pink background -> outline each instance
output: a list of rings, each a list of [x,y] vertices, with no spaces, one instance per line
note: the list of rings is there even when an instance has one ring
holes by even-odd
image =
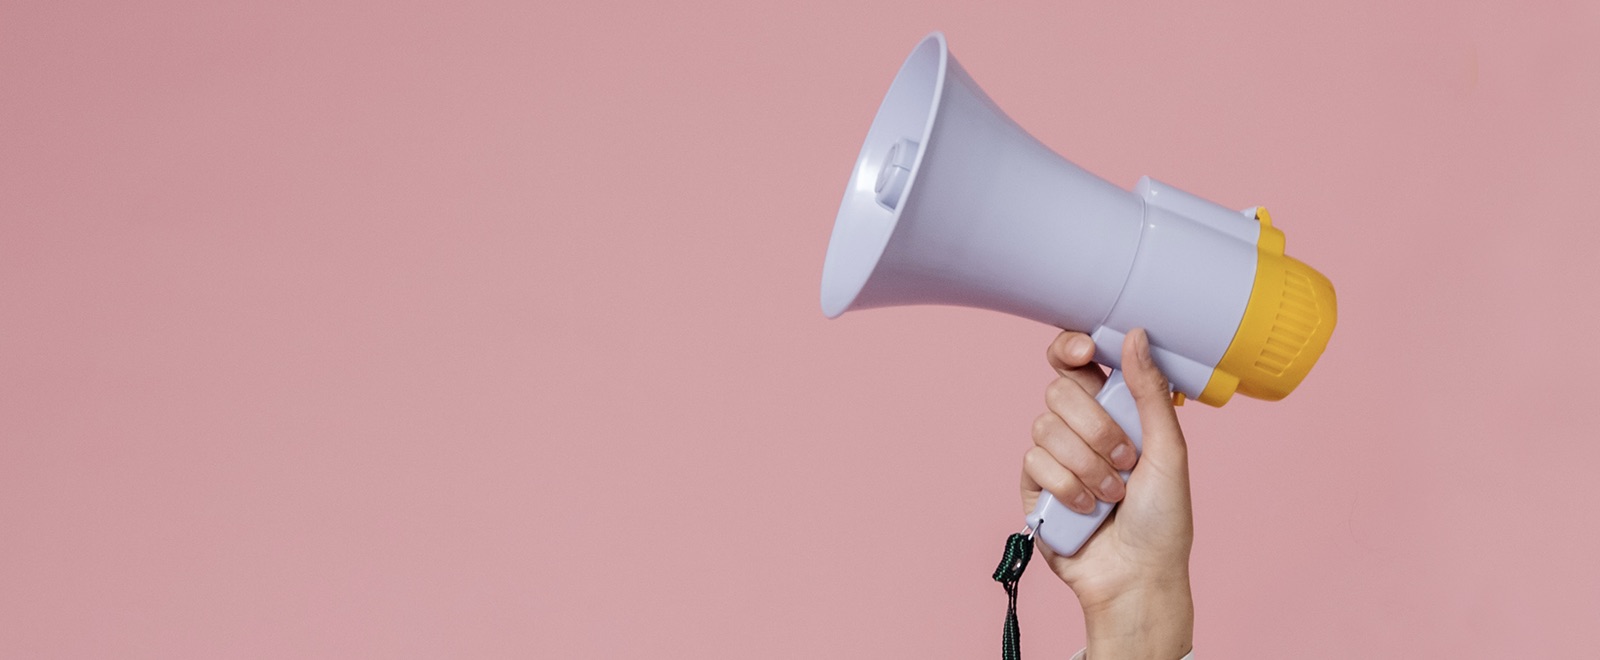
[[[1117,3],[804,2],[785,6],[727,3],[118,3],[6,2],[0,16],[0,657],[990,657],[997,653],[1004,594],[989,578],[1003,536],[1020,525],[1015,479],[1048,374],[1041,355],[1052,330],[1001,315],[937,308],[864,312],[826,323],[816,305],[822,251],[861,136],[901,59],[926,31],[944,29],[965,66],[1018,121],[1075,161],[1126,187],[1146,173],[1232,206],[1268,205],[1295,254],[1329,274],[1340,290],[1341,324],[1321,365],[1287,402],[1183,408],[1196,473],[1198,646],[1205,657],[1581,657],[1600,649],[1600,484],[1592,424],[1600,207],[1600,4],[1568,3],[1225,2],[1204,8]],[[1083,638],[1074,599],[1045,570],[1034,570],[1021,589],[1027,655],[1064,658]]]

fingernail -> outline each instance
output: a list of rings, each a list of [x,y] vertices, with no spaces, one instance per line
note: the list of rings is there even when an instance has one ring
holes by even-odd
[[[1137,355],[1142,362],[1149,364],[1152,362],[1149,340],[1147,332],[1141,329],[1139,332],[1139,338],[1136,344]]]
[[[1094,499],[1088,492],[1081,492],[1073,499],[1072,507],[1081,513],[1088,513],[1092,512],[1094,505]]]
[[[1101,493],[1111,500],[1118,500],[1122,494],[1122,483],[1115,475],[1109,475],[1103,479],[1100,485],[1100,489]]]
[[[1093,342],[1085,338],[1079,337],[1073,339],[1069,348],[1070,355],[1080,358],[1087,358],[1091,356],[1093,351]]]
[[[1132,451],[1128,444],[1122,443],[1116,446],[1110,453],[1111,460],[1114,466],[1120,469],[1127,469],[1131,467],[1129,459],[1131,457]]]

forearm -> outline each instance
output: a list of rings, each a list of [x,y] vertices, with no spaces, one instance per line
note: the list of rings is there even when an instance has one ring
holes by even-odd
[[[1107,600],[1085,604],[1084,610],[1087,638],[1087,660],[1177,660],[1192,650],[1194,611],[1187,575],[1182,578],[1151,583],[1128,589]]]

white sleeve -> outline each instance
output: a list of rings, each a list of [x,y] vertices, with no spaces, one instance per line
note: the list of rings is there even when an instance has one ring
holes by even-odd
[[[1070,660],[1084,660],[1085,658],[1086,648],[1076,653]],[[1193,650],[1177,660],[1194,660],[1194,653]]]

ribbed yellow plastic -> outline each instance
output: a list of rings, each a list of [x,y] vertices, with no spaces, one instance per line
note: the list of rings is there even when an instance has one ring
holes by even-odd
[[[1336,322],[1337,312],[1334,288],[1327,278],[1309,266],[1284,254],[1285,237],[1282,231],[1273,227],[1265,209],[1258,209],[1257,218],[1261,224],[1256,275],[1250,298],[1236,334],[1198,399],[1211,406],[1224,405],[1236,391],[1252,398],[1277,401],[1288,395],[1305,377],[1325,349]]]

